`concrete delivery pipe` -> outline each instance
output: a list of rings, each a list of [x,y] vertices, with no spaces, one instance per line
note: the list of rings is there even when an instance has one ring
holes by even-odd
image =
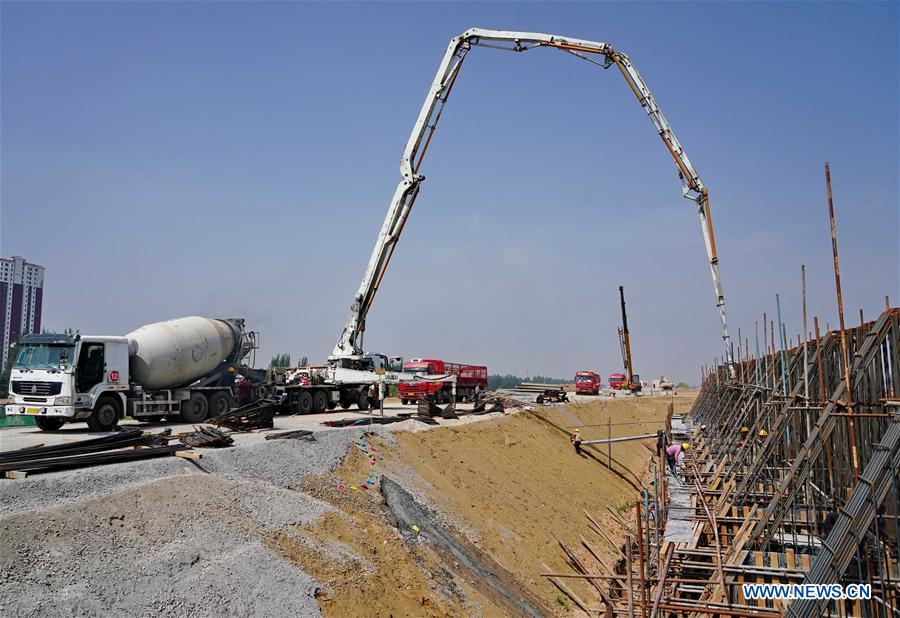
[[[133,380],[148,390],[171,388],[188,384],[211,372],[230,355],[241,336],[230,323],[222,320],[191,316],[142,326],[125,336],[129,339],[130,369]]]

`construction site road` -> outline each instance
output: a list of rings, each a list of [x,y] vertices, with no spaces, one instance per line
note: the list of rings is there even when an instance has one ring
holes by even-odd
[[[53,432],[43,432],[35,426],[22,426],[0,429],[0,452],[36,446],[40,444],[47,446],[110,435],[114,432],[92,432],[83,421],[65,424],[60,430]],[[357,419],[364,420],[370,416],[367,412],[356,410],[343,410],[318,414],[274,416],[274,429],[231,434],[237,447],[265,441],[265,437],[268,433],[293,430],[328,431],[336,429],[323,424],[329,421],[348,419]],[[119,423],[119,427],[138,427],[152,432],[170,428],[173,434],[193,431],[196,425],[177,421],[143,422],[128,418]],[[415,406],[403,405],[397,400],[388,399],[385,404],[384,416],[396,416],[401,413],[413,414],[416,410]],[[442,425],[452,426],[469,422],[474,419],[483,417],[465,416],[459,419],[435,419]],[[472,410],[473,404],[461,403],[456,406],[459,411]],[[380,410],[375,410],[374,416],[380,415]]]

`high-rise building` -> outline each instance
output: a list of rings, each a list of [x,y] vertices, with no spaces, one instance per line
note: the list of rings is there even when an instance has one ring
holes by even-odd
[[[10,345],[17,343],[22,335],[40,332],[43,292],[44,266],[29,263],[21,256],[13,256],[9,258],[0,258],[0,304],[2,332],[2,350],[0,350],[0,367],[5,368],[10,352]]]

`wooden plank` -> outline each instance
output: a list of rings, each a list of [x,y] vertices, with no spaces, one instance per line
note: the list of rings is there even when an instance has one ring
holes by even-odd
[[[769,566],[776,568],[780,568],[779,559],[778,553],[770,552],[769,555]],[[784,600],[774,600],[774,607],[783,613],[786,612],[787,604]],[[780,580],[786,583],[790,583],[791,579]]]
[[[192,460],[199,460],[202,458],[202,454],[196,451],[190,450],[185,450],[181,451],[177,451],[173,454],[177,457]]]
[[[755,552],[754,559],[756,566],[765,566],[763,557],[762,552]],[[761,599],[757,599],[756,604],[759,607],[766,607],[765,600]],[[757,583],[765,583],[765,577],[761,575],[757,575],[756,580]]]
[[[26,471],[12,470],[14,471],[6,471],[3,476],[8,479],[23,479],[28,476],[28,472]]]

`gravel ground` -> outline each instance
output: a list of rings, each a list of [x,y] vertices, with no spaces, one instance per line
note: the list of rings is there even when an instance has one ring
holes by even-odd
[[[418,431],[428,427],[412,420],[388,426],[378,425],[319,431],[310,438],[249,442],[227,449],[203,449],[200,461],[169,457],[35,475],[22,479],[0,481],[0,610],[3,616],[107,616],[137,615],[184,616],[311,616],[321,614],[314,594],[324,586],[296,565],[284,559],[268,546],[275,533],[292,534],[293,526],[313,522],[335,508],[309,495],[303,479],[327,473],[340,465],[349,447],[367,433],[379,434],[390,446],[397,444],[392,431]],[[366,563],[366,557],[356,555],[344,546],[317,547],[339,564]],[[496,416],[464,417],[452,423],[463,424]]]
[[[365,433],[377,433],[392,442],[390,431],[383,425],[369,428],[354,428],[316,432],[314,440],[292,439],[267,441],[237,448],[219,449],[202,449],[203,459],[195,463],[181,458],[168,457],[34,475],[25,479],[0,481],[0,516],[21,511],[60,505],[105,494],[128,485],[156,480],[165,477],[208,472],[221,475],[235,475],[253,479],[260,479],[284,487],[294,487],[305,475],[325,473],[338,465],[345,454],[347,445]]]
[[[175,616],[320,615],[314,592],[322,585],[261,543],[276,531],[316,520],[332,507],[296,489],[305,476],[325,473],[339,465],[349,446],[368,430],[394,442],[387,427],[377,426],[318,432],[313,439],[276,440],[235,448],[203,451],[203,458],[196,462],[173,457],[59,472],[0,482],[0,605],[4,616],[95,616],[148,615]]]
[[[174,457],[163,458],[62,471],[55,473],[36,475],[20,480],[5,480],[0,483],[0,516],[22,511],[64,504],[111,492],[126,485],[151,481],[165,477],[195,473],[199,470],[187,460]]]

